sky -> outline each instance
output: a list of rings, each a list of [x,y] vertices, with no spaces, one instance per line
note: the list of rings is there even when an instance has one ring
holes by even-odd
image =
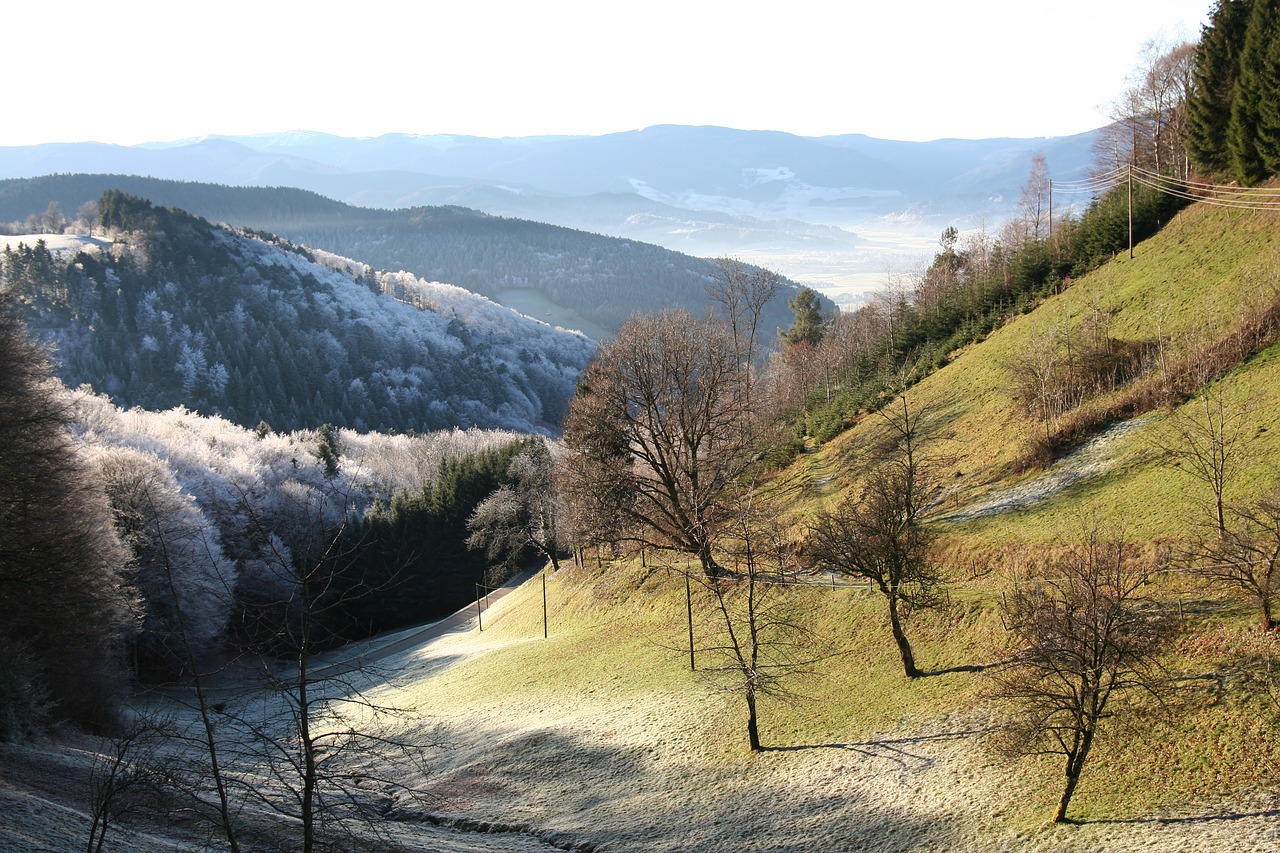
[[[359,0],[218,0],[214,2],[63,0],[57,3],[11,0],[0,17],[0,91],[9,103],[0,131],[0,146],[87,141],[121,144],[303,130],[362,137],[391,133],[508,136],[604,134],[663,124],[717,125],[811,136],[856,133],[898,140],[1054,136],[1081,132],[1106,124],[1106,105],[1121,94],[1145,44],[1153,39],[1197,41],[1213,0],[710,0],[644,0],[628,4],[589,0]]]

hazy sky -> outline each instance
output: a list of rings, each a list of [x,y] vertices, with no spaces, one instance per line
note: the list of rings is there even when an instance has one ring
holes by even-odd
[[[608,133],[668,123],[779,130],[805,135],[860,133],[892,139],[1058,135],[1086,131],[1107,121],[1099,109],[1120,93],[1144,43],[1153,38],[1197,40],[1213,0],[732,0],[649,0],[627,5],[599,0],[417,0],[411,3],[376,0],[219,0],[211,3],[135,0],[41,3],[14,0],[0,14],[0,91],[7,101],[0,146],[87,140],[128,144],[215,134],[242,134],[305,129],[358,137],[393,132],[510,136]]]

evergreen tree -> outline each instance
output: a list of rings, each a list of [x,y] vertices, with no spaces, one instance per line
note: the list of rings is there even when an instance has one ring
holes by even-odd
[[[1280,163],[1280,123],[1271,125],[1267,115],[1275,116],[1274,100],[1280,97],[1275,70],[1268,68],[1273,44],[1280,29],[1280,0],[1254,0],[1245,33],[1226,137],[1227,148],[1234,177],[1245,185],[1254,185],[1268,177]]]
[[[811,288],[806,287],[801,289],[797,295],[788,299],[788,304],[794,315],[793,325],[783,336],[787,343],[792,345],[801,344],[815,345],[821,341],[824,331],[824,323],[821,314],[821,297]]]
[[[1258,136],[1260,148],[1268,176],[1280,174],[1280,4],[1271,4],[1271,14],[1268,33],[1264,39],[1266,46],[1261,59],[1260,75],[1262,94],[1258,112],[1259,116]]]
[[[113,698],[123,684],[118,668],[120,642],[129,624],[127,598],[119,574],[128,557],[113,529],[111,513],[102,486],[77,456],[67,425],[67,407],[50,382],[50,366],[45,350],[29,338],[15,310],[11,291],[0,291],[0,444],[4,449],[0,456],[0,741],[20,738],[33,731],[45,715],[96,725],[110,718]]]
[[[1198,169],[1209,174],[1226,173],[1230,167],[1226,138],[1245,33],[1254,0],[1218,0],[1197,49],[1192,89],[1188,96],[1186,143],[1189,156]]]
[[[326,477],[331,478],[335,477],[339,472],[341,450],[336,427],[330,423],[325,423],[317,430],[317,446],[314,455],[324,464]]]

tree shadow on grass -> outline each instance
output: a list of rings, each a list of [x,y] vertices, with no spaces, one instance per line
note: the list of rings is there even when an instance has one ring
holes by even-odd
[[[1225,822],[1262,818],[1280,818],[1280,808],[1274,808],[1247,812],[1238,812],[1170,817],[1150,816],[1145,817],[1080,820],[1072,821],[1077,824],[1100,825],[1171,825]]]
[[[670,760],[654,756],[651,745],[609,743],[557,729],[547,728],[520,732],[490,732],[487,749],[443,756],[443,766],[425,786],[440,797],[442,813],[425,814],[397,808],[395,817],[402,821],[424,820],[480,830],[530,833],[565,849],[767,850],[782,853],[869,849],[903,851],[941,844],[956,829],[953,815],[911,815],[852,790],[832,790],[828,785],[793,788],[784,803],[759,797],[759,782],[770,779],[768,764],[759,765],[760,778],[748,781],[751,769],[728,771],[716,761],[691,760],[686,767],[673,767]],[[842,749],[871,749],[882,744],[886,752],[899,751],[902,764],[912,761],[909,744],[925,738],[834,745]]]
[[[936,763],[936,758],[912,751],[911,746],[983,735],[991,731],[990,727],[953,732],[944,732],[900,738],[885,738],[856,742],[767,747],[763,751],[786,752],[823,749],[853,751],[870,758],[885,760],[900,767],[923,769]]]
[[[959,665],[941,669],[925,671],[920,671],[920,677],[933,677],[947,674],[964,673],[973,673],[982,672],[995,664],[970,664],[968,665]]]

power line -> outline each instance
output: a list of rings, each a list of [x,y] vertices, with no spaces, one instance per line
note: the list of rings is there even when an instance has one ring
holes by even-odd
[[[1051,192],[1095,195],[1125,183],[1135,183],[1176,198],[1215,206],[1259,211],[1280,209],[1280,188],[1246,188],[1235,185],[1225,185],[1164,175],[1135,165],[1111,170],[1087,179],[1049,182]]]

